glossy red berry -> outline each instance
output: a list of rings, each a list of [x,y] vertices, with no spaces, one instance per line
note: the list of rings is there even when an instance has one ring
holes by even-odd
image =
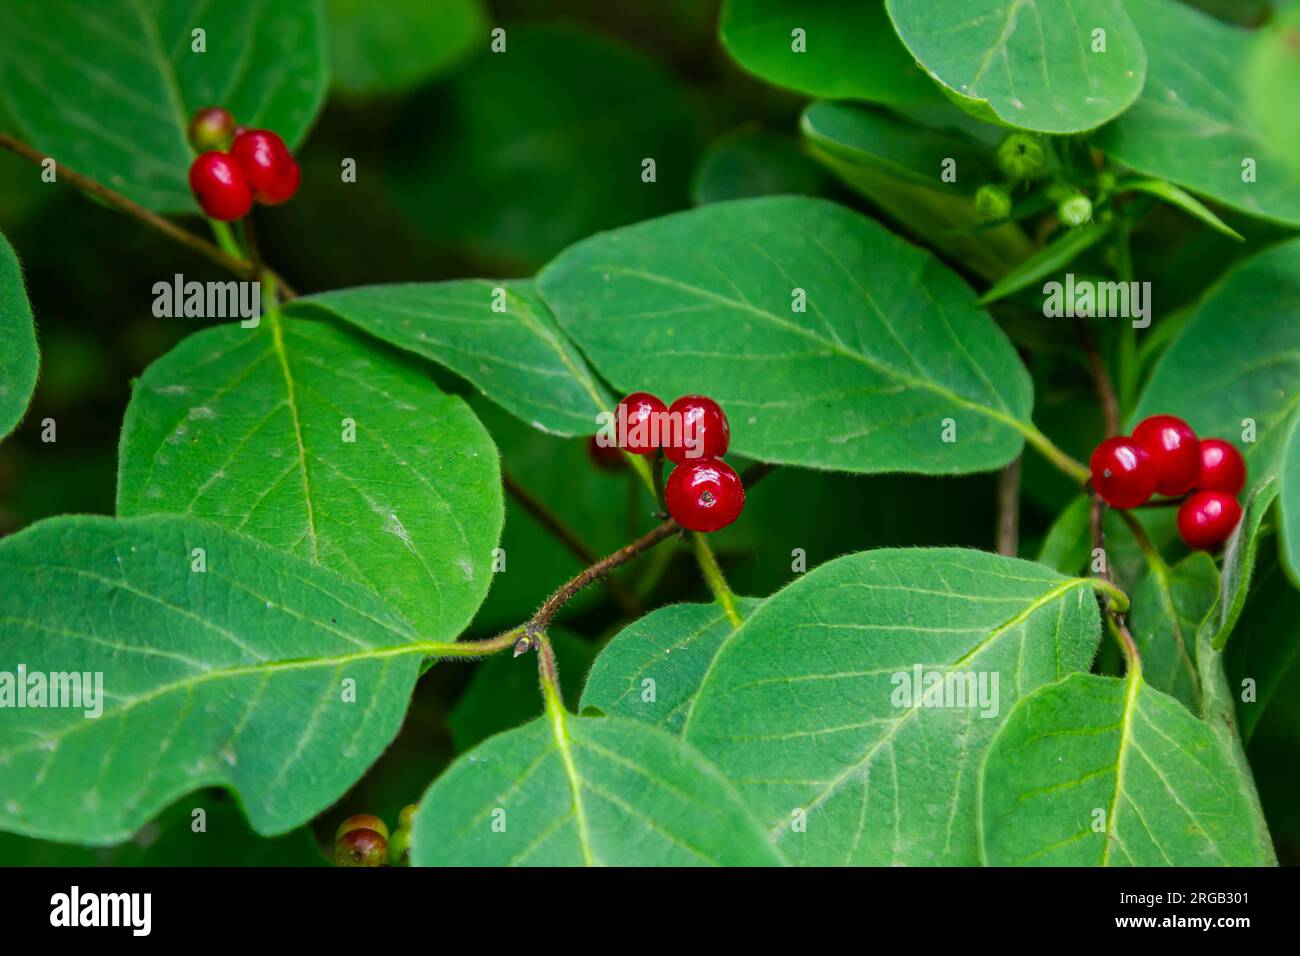
[[[1104,501],[1117,508],[1133,508],[1146,502],[1154,494],[1156,483],[1156,472],[1150,456],[1144,447],[1131,439],[1117,436],[1105,440],[1098,445],[1090,459],[1092,485]]]
[[[646,392],[634,392],[619,402],[616,411],[616,425],[621,447],[628,452],[641,455],[652,455],[660,446],[663,416],[668,409],[658,397]]]
[[[1200,474],[1201,462],[1198,438],[1188,423],[1172,415],[1155,415],[1144,420],[1134,428],[1132,438],[1147,450],[1156,469],[1156,492],[1163,495],[1176,496],[1184,494],[1195,487]]]
[[[389,854],[388,842],[384,836],[371,829],[361,828],[348,831],[336,840],[334,857],[336,865],[342,867],[379,867],[388,862]]]
[[[1246,467],[1242,456],[1232,444],[1221,439],[1211,438],[1200,441],[1201,466],[1200,475],[1197,485],[1198,491],[1218,491],[1235,496],[1241,492],[1246,482]]]
[[[1223,544],[1233,532],[1242,517],[1242,509],[1234,496],[1220,491],[1198,491],[1181,504],[1177,516],[1177,526],[1183,541],[1191,548],[1199,550],[1212,550]]]
[[[238,219],[246,215],[251,209],[253,202],[252,190],[241,169],[228,154],[217,151],[210,151],[202,154],[195,159],[190,169],[189,180],[192,191],[206,215],[214,219],[226,221]]]
[[[702,459],[687,462],[676,467],[668,479],[665,491],[665,500],[669,513],[677,523],[688,530],[706,532],[716,531],[732,523],[742,512],[745,500],[743,484],[735,471],[723,461],[712,459]]]
[[[228,149],[235,135],[235,120],[232,114],[223,107],[210,106],[199,109],[194,115],[188,128],[188,134],[191,144],[200,152],[211,150],[223,150]]]
[[[665,437],[664,452],[667,458],[678,464],[705,458],[719,458],[726,454],[730,440],[730,426],[725,414],[717,402],[706,396],[698,395],[687,395],[678,398],[668,408],[670,421],[680,421],[680,428],[673,427]]]
[[[383,820],[376,816],[367,814],[356,814],[344,820],[336,831],[336,842],[349,832],[360,829],[366,829],[376,832],[387,840],[390,832]]]
[[[589,457],[596,466],[602,470],[610,472],[620,472],[626,469],[627,463],[621,450],[614,445],[603,445],[596,436],[590,436],[587,440],[586,445]]]
[[[300,168],[283,141],[276,133],[266,130],[255,129],[243,131],[235,137],[230,153],[244,173],[258,201],[270,205],[282,203],[292,197],[296,192],[301,180]]]

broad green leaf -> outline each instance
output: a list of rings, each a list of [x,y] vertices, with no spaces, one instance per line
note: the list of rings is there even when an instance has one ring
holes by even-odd
[[[900,37],[919,63],[962,106],[978,116],[1017,127],[1052,133],[1070,133],[1093,129],[1127,110],[1142,90],[1148,64],[1142,41],[1121,0],[887,0],[886,8]]]
[[[943,475],[994,469],[1018,455],[1026,435],[1037,434],[1028,420],[1033,397],[1029,378],[1015,351],[963,282],[936,260],[860,215],[830,202],[802,197],[774,197],[717,204],[593,237],[569,249],[542,272],[538,287],[559,321],[605,378],[622,391],[644,389],[670,397],[706,388],[729,412],[735,453],[763,461],[860,472],[908,471]],[[955,441],[941,440],[949,421],[957,428]]]
[[[1090,502],[1088,496],[1078,496],[1057,516],[1046,535],[1036,560],[1063,574],[1076,575],[1086,567],[1091,553],[1091,527]]]
[[[456,762],[424,793],[412,830],[412,863],[421,866],[581,866],[776,865],[780,861],[769,841],[743,807],[732,785],[695,751],[665,731],[618,717],[582,718],[554,711],[523,727],[495,736]]]
[[[822,195],[830,185],[830,178],[800,147],[797,141],[756,128],[741,128],[724,135],[706,150],[695,171],[691,196],[696,205],[741,198],[783,194]]]
[[[0,5],[0,91],[12,116],[37,149],[151,209],[174,212],[198,212],[186,179],[194,153],[186,138],[186,127],[196,109],[215,104],[230,109],[241,125],[274,129],[292,149],[303,139],[323,101],[328,86],[323,13],[317,0],[222,0],[104,0],[91,4],[65,0]],[[202,30],[203,52],[196,52],[194,30]]]
[[[1144,93],[1126,114],[1102,130],[1094,143],[1111,157],[1148,176],[1166,180],[1247,214],[1285,224],[1300,225],[1300,183],[1290,142],[1271,142],[1261,129],[1242,87],[1254,40],[1251,32],[1222,22],[1174,0],[1126,0],[1129,13],[1146,43],[1150,66]]]
[[[847,103],[817,102],[805,109],[800,126],[815,155],[840,179],[885,212],[905,231],[913,233],[955,262],[990,280],[995,280],[1031,254],[1033,247],[1019,226],[1012,223],[989,227],[980,222],[972,197],[979,185],[999,178],[990,150],[958,132],[920,128],[891,115]],[[957,181],[949,184],[942,179],[946,162],[955,161]]]
[[[536,662],[532,657],[518,658],[502,654],[487,659],[478,665],[473,677],[445,721],[458,753],[464,753],[493,735],[528,723],[542,712],[544,706],[538,695]],[[554,649],[558,668],[563,678],[563,689],[566,705],[577,705],[583,687],[582,680],[596,658],[597,646],[594,642],[552,627],[548,633]]]
[[[691,99],[670,73],[635,50],[564,24],[513,26],[507,34],[507,53],[483,56],[441,90],[414,103],[401,119],[403,138],[392,169],[396,196],[415,221],[433,237],[479,256],[513,266],[539,264],[571,242],[602,229],[648,218],[685,205],[699,137]],[[654,159],[654,182],[643,181],[643,161]]]
[[[1153,566],[1132,591],[1129,625],[1141,655],[1144,682],[1151,687],[1171,695],[1197,715],[1201,710],[1201,691],[1196,658],[1196,645],[1199,628],[1218,598],[1219,572],[1212,558],[1198,551],[1172,567]]]
[[[1257,488],[1272,475],[1277,475],[1283,560],[1294,580],[1300,581],[1300,443],[1295,440],[1300,415],[1300,240],[1289,240],[1239,264],[1207,294],[1172,345],[1159,360],[1131,418],[1132,424],[1151,414],[1168,413],[1184,417],[1201,436],[1215,436],[1236,443],[1248,463],[1248,490]]]
[[[435,4],[420,0],[387,0],[379,4],[353,0],[327,0],[332,81],[336,88],[348,94],[362,96],[400,92],[456,68],[469,58],[476,49],[486,49],[489,42],[486,11],[481,0],[439,0]]]
[[[4,438],[17,426],[27,409],[36,385],[39,361],[34,321],[17,256],[5,237],[0,233],[0,438]]]
[[[1300,31],[1300,8],[1290,3],[1281,5],[1251,37],[1247,61],[1236,66],[1242,77],[1247,105],[1264,141],[1277,148],[1279,157],[1290,161],[1293,173],[1300,173],[1300,162],[1294,154],[1293,144],[1300,138],[1300,123],[1293,102],[1294,92],[1300,81],[1300,58],[1296,54],[1296,37]]]
[[[1054,240],[1021,262],[1008,273],[1000,278],[981,298],[981,304],[990,304],[1001,300],[1065,269],[1081,255],[1108,235],[1110,227],[1091,223],[1075,228],[1068,228]]]
[[[1156,197],[1186,212],[1222,234],[1239,242],[1244,242],[1246,238],[1229,226],[1211,210],[1193,196],[1173,184],[1157,179],[1134,179],[1120,182],[1115,191],[1136,191]]]
[[[820,566],[766,601],[720,649],[685,726],[684,736],[737,785],[744,799],[790,861],[814,865],[842,864],[967,865],[976,863],[976,782],[984,750],[1020,696],[1090,665],[1099,639],[1098,608],[1089,579],[1064,577],[1038,564],[958,548],[865,551]]]
[[[1266,865],[1255,841],[1255,824],[1237,772],[1211,728],[1172,698],[1146,685],[1138,672],[1124,680],[1079,673],[1026,697],[1012,712],[989,751],[981,781],[982,853],[988,864],[999,866],[1051,865],[1170,866]]]
[[[290,311],[318,307],[397,347],[447,367],[472,383],[491,399],[535,428],[561,435],[592,435],[598,430],[598,413],[612,409],[615,401],[593,375],[580,353],[567,339],[529,281],[462,280],[443,283],[415,283],[358,287],[295,300]]]
[[[0,828],[32,836],[90,845],[122,841],[181,795],[211,785],[236,791],[255,831],[280,834],[308,820],[338,798],[379,755],[399,729],[426,645],[372,593],[340,575],[192,517],[157,516],[124,520],[77,516],[45,520],[0,542],[0,620],[4,621],[6,668],[25,665],[29,686],[35,674],[101,674],[100,717],[84,716],[96,706],[8,709],[0,727]],[[355,701],[343,692],[354,681]]]
[[[126,414],[120,451],[117,511],[124,516],[152,513],[195,514],[341,573],[381,595],[428,638],[452,639],[461,632],[486,595],[503,516],[498,458],[490,437],[461,399],[445,395],[417,369],[331,324],[267,316],[255,330],[232,324],[197,332],[147,369],[136,385]]]
[[[1221,580],[1214,613],[1204,619],[1200,627],[1207,631],[1213,647],[1217,650],[1222,650],[1235,629],[1250,590],[1263,521],[1277,494],[1277,482],[1270,477],[1257,486],[1245,504],[1243,518],[1224,548]]]
[[[1243,741],[1250,741],[1264,714],[1270,711],[1270,703],[1283,691],[1284,679],[1295,664],[1300,653],[1300,594],[1290,582],[1270,549],[1260,560],[1250,587],[1249,595],[1226,650],[1229,681]],[[1244,701],[1247,680],[1252,681],[1253,697]]]
[[[772,84],[817,97],[864,100],[902,106],[937,102],[943,97],[903,46],[891,25],[882,0],[843,3],[839,0],[726,0],[719,25],[722,44],[734,60],[751,73]]]
[[[623,629],[601,652],[589,674],[579,707],[580,712],[592,706],[605,714],[636,719],[679,735],[702,682],[723,642],[732,634],[735,628],[719,604],[679,604],[660,608]],[[742,597],[736,601],[738,613],[746,619],[763,601]]]

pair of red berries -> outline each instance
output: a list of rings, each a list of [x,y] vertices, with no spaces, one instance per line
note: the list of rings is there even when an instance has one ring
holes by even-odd
[[[621,448],[630,453],[649,456],[660,452],[677,466],[669,476],[665,489],[665,504],[671,517],[685,529],[702,532],[718,531],[735,521],[744,509],[744,486],[735,470],[721,460],[729,448],[730,428],[726,415],[716,401],[703,395],[685,395],[666,406],[656,395],[638,391],[624,398],[616,409]]]
[[[301,181],[301,169],[280,136],[270,130],[237,128],[232,113],[220,107],[207,107],[197,112],[190,126],[190,141],[203,152],[192,163],[189,173],[190,186],[205,214],[214,219],[226,221],[238,219],[248,214],[255,201],[270,205],[282,204],[295,194]]]
[[[1177,523],[1181,538],[1192,549],[1210,550],[1224,543],[1240,521],[1242,510],[1236,498],[1246,484],[1246,468],[1241,455],[1231,443],[1215,438],[1200,440],[1186,421],[1171,415],[1155,415],[1139,423],[1131,437],[1119,436],[1106,439],[1094,451],[1090,462],[1093,487],[1101,498],[1116,508],[1129,509],[1146,503],[1154,493],[1174,497],[1189,495],[1178,510]]]

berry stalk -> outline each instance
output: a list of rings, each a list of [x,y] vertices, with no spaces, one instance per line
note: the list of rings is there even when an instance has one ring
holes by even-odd
[[[722,607],[727,618],[734,627],[739,627],[742,622],[737,610],[734,592],[729,588],[715,555],[704,534],[692,531],[691,536],[697,562],[709,587],[715,598]]]

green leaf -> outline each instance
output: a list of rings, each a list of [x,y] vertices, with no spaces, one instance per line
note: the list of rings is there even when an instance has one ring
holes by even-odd
[[[436,4],[418,0],[387,0],[379,4],[353,0],[327,0],[332,81],[337,89],[357,97],[401,92],[454,69],[467,60],[478,46],[486,49],[488,41],[487,15],[481,0],[440,0]]]
[[[16,122],[37,149],[151,209],[174,212],[198,212],[186,178],[194,155],[185,131],[194,111],[208,105],[226,106],[243,126],[274,129],[291,148],[301,142],[322,104],[327,86],[323,13],[316,0],[225,0],[217,5],[203,0],[105,0],[89,5],[71,0],[8,4],[0,8],[0,92]],[[205,52],[194,52],[192,30],[204,30]]]
[[[1158,198],[1181,209],[1222,234],[1242,243],[1246,238],[1229,226],[1211,210],[1193,196],[1173,184],[1157,179],[1135,179],[1119,182],[1115,191],[1132,191],[1141,192]]]
[[[732,131],[711,144],[702,157],[695,171],[692,188],[693,202],[698,205],[734,199],[783,194],[821,195],[830,187],[830,178],[801,148],[797,141],[756,128],[743,127]]]
[[[1023,261],[996,282],[980,299],[981,304],[990,304],[1001,300],[1065,269],[1081,255],[1109,235],[1109,227],[1101,224],[1088,224],[1075,228],[1067,229],[1054,240]]]
[[[538,716],[543,708],[537,693],[536,663],[531,657],[517,659],[507,655],[496,655],[479,664],[470,682],[445,721],[458,753],[464,753],[495,734],[526,724]],[[549,632],[560,672],[565,678],[563,690],[566,704],[576,706],[582,689],[580,675],[585,675],[596,658],[597,646],[594,642],[552,627]]]
[[[920,128],[889,114],[846,103],[817,102],[808,107],[801,118],[801,128],[815,155],[838,177],[887,213],[902,229],[917,236],[965,268],[994,281],[1032,253],[1033,247],[1018,224],[983,225],[971,197],[979,185],[1000,178],[989,149],[955,131]],[[947,160],[955,162],[957,182],[945,183],[942,176]]]
[[[515,266],[539,264],[568,244],[599,230],[647,218],[685,205],[699,137],[691,100],[672,75],[637,51],[570,26],[545,24],[511,27],[506,54],[483,56],[440,91],[413,104],[401,120],[402,144],[392,170],[397,197],[418,224],[436,238],[487,259]],[[655,181],[643,182],[643,160],[655,160]]]
[[[700,690],[683,735],[737,785],[749,806],[791,862],[816,865],[841,864],[968,865],[976,862],[975,784],[984,750],[1018,697],[1090,664],[1099,638],[1098,608],[1089,579],[1064,577],[1038,564],[958,548],[866,551],[820,566],[766,601],[722,647]],[[921,692],[939,679],[938,705]]]
[[[1148,64],[1142,41],[1121,0],[887,0],[886,8],[901,39],[921,65],[958,103],[975,115],[1012,126],[1052,133],[1072,133],[1092,129],[1126,111],[1142,90]],[[1104,31],[1104,52],[1095,47],[1098,30]]]
[[[1274,554],[1269,553],[1261,559],[1250,588],[1249,596],[1226,650],[1227,669],[1242,739],[1249,743],[1264,714],[1273,712],[1269,704],[1276,699],[1284,708],[1293,706],[1281,696],[1286,676],[1293,670],[1300,652],[1300,595],[1285,575]],[[1253,682],[1253,699],[1243,700],[1246,680]]]
[[[1222,650],[1236,627],[1250,589],[1264,518],[1277,495],[1277,482],[1270,478],[1257,486],[1245,504],[1243,518],[1225,546],[1220,588],[1213,614],[1204,618],[1200,628],[1207,630],[1214,650]]]
[[[706,388],[729,412],[735,453],[763,461],[863,472],[906,470],[933,475],[996,469],[1019,454],[1026,435],[1037,434],[1028,420],[1033,393],[1027,374],[1010,344],[961,280],[926,253],[902,241],[871,221],[834,203],[802,197],[776,197],[715,204],[594,237],[569,249],[542,272],[538,286],[557,318],[605,378],[622,391],[642,389],[673,396]],[[956,441],[941,440],[948,419],[956,423]],[[798,289],[806,292],[806,311],[798,311]]]
[[[1127,0],[1128,12],[1145,40],[1150,61],[1146,88],[1129,112],[1101,131],[1094,143],[1111,157],[1144,174],[1171,182],[1247,214],[1290,225],[1300,224],[1300,182],[1289,142],[1273,142],[1262,132],[1243,89],[1244,64],[1249,63],[1253,42],[1252,32],[1222,22],[1174,0]],[[1243,181],[1245,160],[1255,163],[1253,181]]]
[[[735,630],[720,604],[679,604],[660,608],[621,630],[601,652],[589,674],[579,708],[581,712],[592,706],[604,713],[643,721],[675,734],[679,734],[696,699],[700,685],[722,644]],[[737,598],[737,609],[743,620],[762,604],[761,599]]]
[[[81,707],[26,707],[0,722],[0,828],[32,836],[91,845],[123,841],[179,796],[206,786],[223,786],[237,792],[255,831],[280,834],[308,820],[336,800],[380,754],[399,729],[427,644],[370,592],[339,575],[192,517],[161,516],[123,520],[77,516],[46,520],[0,541],[0,619],[5,621],[5,659],[32,675],[75,672],[102,675],[101,716],[83,716],[95,703],[83,699]],[[355,702],[344,693],[346,679],[355,682]],[[206,571],[195,572],[200,548]]]
[[[527,725],[492,738],[459,760],[425,792],[412,829],[412,862],[420,866],[570,865],[651,866],[780,864],[779,858],[724,777],[691,748],[662,730],[621,718],[580,718],[554,712]]]
[[[1202,622],[1216,603],[1220,582],[1218,569],[1210,555],[1198,551],[1172,567],[1153,566],[1132,591],[1129,625],[1141,655],[1144,682],[1151,687],[1179,699],[1193,714],[1201,712],[1201,690],[1196,657],[1196,638]]]
[[[1154,369],[1131,420],[1132,424],[1151,414],[1168,413],[1184,417],[1201,436],[1214,436],[1237,443],[1247,462],[1250,491],[1277,474],[1283,559],[1294,581],[1300,580],[1300,447],[1294,437],[1300,421],[1300,240],[1294,239],[1271,248],[1236,266],[1209,292]]]
[[[1077,673],[1024,699],[1012,712],[989,751],[981,782],[982,852],[988,864],[999,866],[1050,865],[1171,866],[1266,865],[1254,840],[1255,826],[1238,774],[1210,727],[1172,698],[1146,685],[1138,672],[1126,680]]]
[[[317,307],[397,347],[447,367],[472,383],[493,401],[535,428],[561,435],[591,435],[598,430],[597,414],[612,409],[615,401],[593,375],[585,360],[562,332],[529,281],[462,280],[442,283],[414,283],[368,286],[325,293],[293,301],[290,312]]]
[[[1086,495],[1077,497],[1058,515],[1049,529],[1036,559],[1038,563],[1046,565],[1063,574],[1076,575],[1087,566],[1091,551],[1090,524],[1091,520],[1089,499]]]
[[[943,97],[899,41],[886,15],[883,0],[867,0],[846,4],[837,0],[727,0],[721,13],[720,30],[722,44],[733,59],[751,73],[767,82],[813,96],[841,99],[858,99],[902,106],[939,102]],[[794,30],[803,30],[803,49],[797,49]]]
[[[4,235],[0,233],[0,440],[12,432],[25,414],[35,389],[39,364],[39,355],[31,306],[28,300],[18,259]]]
[[[451,639],[461,632],[485,597],[503,518],[498,459],[491,439],[462,400],[443,394],[417,369],[328,324],[267,316],[255,330],[227,324],[192,335],[146,370],[134,389],[126,414],[120,452],[117,510],[123,516],[151,513],[193,513],[339,572],[383,597],[429,638]]]

